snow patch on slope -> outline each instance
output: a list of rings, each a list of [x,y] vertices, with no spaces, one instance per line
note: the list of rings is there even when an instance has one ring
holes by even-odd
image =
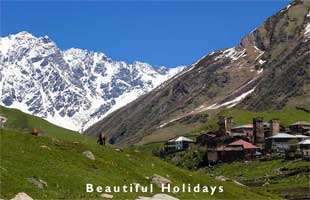
[[[305,28],[304,35],[306,38],[310,38],[310,23],[308,23]]]
[[[304,36],[306,39],[306,40],[310,38],[310,23],[309,22],[305,25],[304,32]],[[310,10],[306,16],[306,18],[310,18]]]
[[[246,49],[241,50],[237,50],[234,46],[233,48],[230,48],[223,51],[222,54],[216,57],[215,60],[217,60],[227,57],[225,58],[229,58],[233,61],[235,61],[242,57],[246,56]]]
[[[201,106],[195,111],[193,111],[186,115],[175,118],[172,119],[168,121],[163,123],[159,126],[156,128],[162,128],[173,122],[174,122],[188,115],[205,111],[210,110],[218,109],[222,107],[231,108],[235,106],[239,103],[245,98],[252,93],[253,93],[256,87],[254,87],[248,91],[243,93],[237,97],[232,100],[228,101],[227,101],[219,105],[216,103],[212,105],[207,107]]]
[[[255,87],[253,88],[248,91],[243,93],[239,96],[235,98],[234,99],[223,103],[219,105],[215,104],[213,104],[210,108],[209,106],[207,110],[211,110],[216,109],[223,107],[231,108],[235,106],[240,102],[246,97],[250,94],[254,92],[255,88]]]

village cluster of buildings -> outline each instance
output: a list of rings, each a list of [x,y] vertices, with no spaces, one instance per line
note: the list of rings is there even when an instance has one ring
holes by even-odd
[[[288,127],[285,127],[280,124],[279,120],[273,119],[268,122],[264,122],[262,117],[253,118],[253,123],[238,126],[234,126],[234,119],[231,117],[220,116],[218,122],[219,128],[217,131],[209,132],[199,135],[195,141],[189,138],[183,137],[183,136],[169,140],[166,144],[165,147],[166,152],[174,152],[186,150],[192,145],[198,145],[207,149],[208,162],[217,162],[219,161],[228,162],[236,160],[253,159],[264,155],[273,153],[284,154],[291,149],[292,146],[296,146],[298,150],[302,153],[302,157],[306,159],[310,159],[310,123],[301,121],[292,124]]]

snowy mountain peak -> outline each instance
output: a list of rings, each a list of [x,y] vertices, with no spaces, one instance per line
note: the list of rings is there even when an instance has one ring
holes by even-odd
[[[162,67],[156,68],[149,64],[137,61],[132,64],[128,64],[122,61],[114,61],[103,53],[84,50],[76,48],[71,48],[64,51],[60,50],[57,46],[48,36],[40,37],[36,37],[26,31],[0,38],[0,104],[7,107],[16,108],[28,113],[44,118],[53,123],[69,129],[82,131],[86,128],[115,110],[125,105],[135,99],[139,96],[148,92],[176,74],[185,67],[170,68]]]
[[[14,35],[15,34],[9,36],[13,37],[28,38],[35,38],[32,34],[26,31],[22,31],[18,33]]]

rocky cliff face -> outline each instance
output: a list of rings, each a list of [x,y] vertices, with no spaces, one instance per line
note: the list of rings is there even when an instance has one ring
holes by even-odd
[[[183,69],[182,67],[172,69],[163,67],[156,68],[146,63],[136,62],[129,64],[122,62],[114,61],[102,53],[78,49],[69,49],[62,52],[48,36],[38,38],[26,32],[21,32],[17,34],[1,38],[0,39],[0,104],[7,107],[17,108],[25,112],[44,118],[53,123],[66,128],[74,130],[82,130],[104,117],[109,113],[125,105],[139,96],[148,92]]]
[[[85,133],[89,135],[95,135],[100,131],[106,131],[112,144],[130,145],[138,142],[147,135],[151,134],[173,122],[192,115],[211,110],[223,108],[239,107],[253,110],[276,109],[284,107],[297,98],[305,99],[306,90],[309,86],[309,45],[310,25],[309,2],[303,1],[294,1],[288,6],[269,18],[259,27],[250,33],[241,40],[240,44],[234,47],[210,53],[199,60],[179,74],[149,93],[140,97],[126,106],[114,112],[101,121],[90,127]]]
[[[262,59],[267,60],[264,66],[266,72],[262,80],[252,95],[245,99],[240,106],[252,110],[280,109],[289,104],[290,105],[309,107],[308,101],[309,99],[309,83],[310,73],[309,69],[310,21],[310,15],[309,11],[310,3],[309,1],[295,1],[275,15],[265,21],[265,23],[253,32],[252,37],[261,44],[261,48],[266,52],[262,55]],[[293,97],[299,97],[298,100]]]

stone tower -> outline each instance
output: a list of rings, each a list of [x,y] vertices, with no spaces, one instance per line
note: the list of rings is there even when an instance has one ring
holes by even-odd
[[[257,118],[253,118],[253,127],[254,143],[255,145],[261,148],[264,146],[264,129],[263,118],[259,117],[255,117]]]
[[[231,130],[234,125],[234,118],[232,117],[228,117],[227,120],[227,131],[230,132],[231,132]]]
[[[219,127],[219,132],[223,134],[227,134],[227,132],[230,136],[231,130],[232,126],[233,128],[234,121],[233,117],[228,117],[228,118],[224,116],[219,116],[219,123],[218,121]]]
[[[224,116],[219,116],[219,120],[218,122],[219,128],[219,132],[223,134],[226,134],[227,132],[227,118]]]
[[[269,135],[266,137],[270,137],[273,136],[278,133],[280,132],[280,127],[279,120],[277,119],[274,119],[270,120],[270,126]]]

